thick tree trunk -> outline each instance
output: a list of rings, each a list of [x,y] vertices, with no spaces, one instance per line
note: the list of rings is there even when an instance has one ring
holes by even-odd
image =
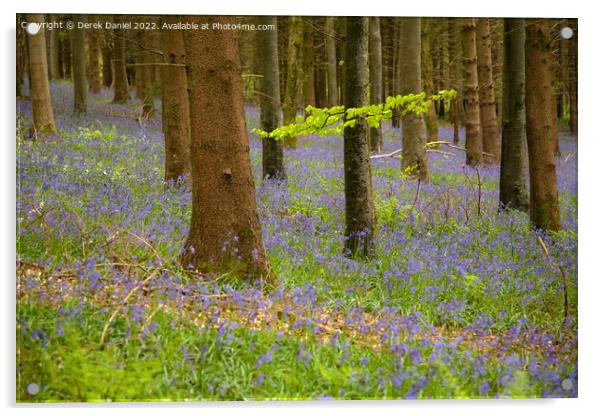
[[[453,142],[457,145],[459,142],[459,133],[461,121],[461,117],[462,89],[462,52],[460,34],[460,21],[456,18],[450,18],[448,21],[448,47],[450,55],[450,87],[457,91],[457,96],[450,101],[450,121],[452,122],[454,131],[453,136]]]
[[[527,212],[528,206],[528,193],[526,183],[525,171],[527,159],[526,149],[525,100],[525,19],[506,18],[504,22],[504,34],[503,97],[503,119],[499,202],[500,209],[512,208]]]
[[[423,89],[427,97],[429,97],[434,93],[433,70],[433,64],[431,50],[431,18],[422,17],[421,20],[421,57],[422,61],[421,65],[422,69],[422,81]],[[428,138],[428,142],[433,142],[438,140],[438,125],[435,105],[434,101],[429,107],[426,116],[426,123]]]
[[[70,31],[73,65],[73,75],[74,97],[74,109],[76,113],[83,113],[87,112],[87,90],[86,67],[86,61],[85,46],[84,33],[83,29],[79,29],[75,28]]]
[[[48,53],[49,63],[49,76],[51,80],[59,79],[59,47],[60,49],[59,40],[59,34],[58,29],[48,30],[49,40],[49,49]]]
[[[421,29],[420,18],[401,18],[400,27],[401,43],[399,63],[401,72],[400,89],[402,95],[421,93],[422,88],[421,71]],[[402,116],[402,151],[401,170],[422,181],[428,181],[428,162],[426,150],[426,129],[422,114],[416,114],[411,112]]]
[[[326,17],[326,25],[324,38],[325,40],[326,57],[327,61],[328,95],[328,106],[333,106],[339,104],[337,82],[337,72],[336,39],[336,35],[334,27],[334,17]]]
[[[192,194],[193,203],[190,229],[182,257],[182,266],[191,267],[202,272],[232,273],[244,278],[257,278],[275,283],[265,256],[259,219],[256,209],[255,191],[249,156],[249,146],[243,104],[241,71],[237,31],[187,31],[185,35],[186,57],[189,93],[191,129],[191,154],[193,187]],[[197,24],[219,22],[223,24],[235,24],[235,19],[231,17],[191,16],[186,19]]]
[[[528,148],[530,184],[530,216],[532,224],[538,228],[556,231],[561,228],[557,186],[554,127],[554,119],[555,115],[552,85],[552,58],[549,22],[544,19],[528,19],[526,26],[526,124]]]
[[[496,113],[498,122],[498,127],[501,133],[501,121],[503,118],[503,71],[504,49],[504,19],[494,18],[489,18],[490,24],[491,40],[492,44],[491,48],[492,58],[492,64],[493,82],[494,88]]]
[[[164,63],[169,64],[162,67],[163,86],[162,97],[162,125],[165,142],[165,182],[177,184],[180,178],[190,179],[191,166],[190,159],[190,123],[188,93],[188,88],[186,76],[184,39],[182,31],[166,29],[161,31],[164,57]],[[174,24],[180,21],[180,17],[173,15],[165,17],[165,22]]]
[[[477,41],[477,62],[479,86],[479,96],[480,116],[483,152],[494,155],[493,157],[487,156],[483,158],[486,163],[492,165],[499,164],[500,157],[499,129],[497,119],[493,76],[492,67],[491,40],[489,21],[487,18],[479,18],[477,21],[476,31]]]
[[[303,18],[296,16],[289,16],[289,29],[287,61],[287,71],[283,112],[284,116],[284,125],[294,123],[298,108],[298,100],[302,93],[303,66],[301,65],[303,41]],[[284,140],[285,145],[289,148],[295,149],[297,145],[297,140],[293,136]]]
[[[32,101],[33,123],[32,129],[34,134],[41,135],[45,135],[52,134],[57,132],[54,119],[48,79],[48,71],[46,51],[45,31],[42,27],[36,35],[27,35],[29,58],[29,64],[30,84]],[[40,14],[30,14],[26,16],[28,22],[43,23],[45,18]]]
[[[113,103],[123,103],[127,102],[129,97],[128,90],[128,82],[126,70],[125,43],[125,38],[126,34],[125,30],[119,29],[113,29],[114,39],[113,55],[114,77],[113,85],[114,89],[114,94]],[[123,17],[115,17],[114,20],[117,24],[123,22]]]
[[[370,60],[370,104],[380,104],[384,102],[382,78],[383,73],[382,68],[382,46],[380,24],[380,18],[371,16],[369,24],[369,38]],[[380,152],[383,146],[382,130],[380,126],[370,128],[370,149],[374,152]]]
[[[578,34],[577,19],[570,19],[571,25],[574,32],[573,37],[568,40],[569,77],[569,113],[570,117],[569,122],[569,126],[571,134],[578,134],[578,52],[577,54],[578,46]]]
[[[481,164],[482,160],[482,145],[480,129],[480,120],[479,97],[478,91],[479,87],[477,64],[476,35],[476,23],[474,18],[465,18],[462,30],[463,55],[464,67],[464,96],[466,112],[466,164],[473,167]]]
[[[95,30],[88,31],[88,74],[89,88],[90,92],[96,94],[100,92],[101,83],[100,76],[100,33]]]
[[[265,131],[269,132],[279,127],[282,121],[282,116],[280,104],[279,72],[278,59],[278,35],[276,30],[258,32],[258,47],[260,59],[260,68],[262,77],[261,86],[260,104],[261,110],[261,128]],[[272,138],[263,138],[262,143],[262,150],[263,154],[262,163],[262,167],[263,177],[285,179],[283,147],[282,141],[277,141]],[[276,17],[270,16],[264,16],[260,18],[262,25],[276,24]]]
[[[345,127],[344,132],[345,207],[345,215],[346,224],[345,233],[345,255],[367,257],[373,253],[373,237],[376,218],[373,197],[371,168],[367,126],[364,119],[359,119],[354,127]],[[369,21],[368,17],[347,17],[346,22],[345,69],[345,108],[352,108],[362,107],[368,104],[369,63],[368,51]]]

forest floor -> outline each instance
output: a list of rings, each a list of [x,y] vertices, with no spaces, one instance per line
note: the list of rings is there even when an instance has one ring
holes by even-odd
[[[189,400],[537,397],[577,397],[577,147],[575,137],[561,136],[561,153],[557,165],[563,231],[544,235],[530,229],[527,213],[497,211],[499,169],[481,166],[478,172],[464,166],[464,153],[447,147],[429,154],[431,181],[423,185],[402,176],[396,157],[372,160],[378,225],[375,257],[364,262],[343,257],[344,208],[342,138],[300,138],[298,150],[286,150],[287,182],[261,181],[261,141],[250,133],[251,155],[264,241],[270,265],[282,282],[279,288],[267,291],[227,275],[196,276],[183,270],[177,262],[188,230],[192,199],[189,186],[163,186],[163,140],[159,113],[146,120],[137,119],[138,104],[112,105],[109,91],[90,97],[88,115],[72,115],[72,85],[60,82],[51,86],[59,138],[44,142],[27,139],[32,107],[29,100],[17,101],[17,384],[19,401]],[[399,148],[400,131],[384,126],[385,153]],[[258,125],[258,109],[246,108],[248,130]],[[442,126],[439,139],[451,141],[451,128]],[[564,289],[568,297],[568,318],[564,319]],[[27,391],[33,383],[41,388],[34,396]]]

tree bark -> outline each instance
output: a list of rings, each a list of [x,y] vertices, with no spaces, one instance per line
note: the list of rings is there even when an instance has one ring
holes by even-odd
[[[22,96],[22,91],[24,76],[24,56],[27,51],[26,42],[23,28],[21,28],[21,17],[17,14],[16,37],[16,97],[18,98]]]
[[[569,70],[569,116],[570,114],[569,122],[569,126],[571,134],[578,135],[578,55],[577,51],[578,47],[578,32],[577,19],[570,19],[569,21],[573,30],[573,37],[568,40]]]
[[[63,73],[64,79],[68,80],[72,79],[72,69],[71,44],[70,37],[71,37],[68,33],[62,40],[61,44],[61,48],[63,53],[63,59],[64,69]]]
[[[369,38],[370,60],[370,103],[378,105],[384,102],[382,77],[383,73],[382,68],[382,45],[380,25],[380,19],[377,17],[370,17],[369,22]],[[376,128],[370,127],[370,149],[374,152],[378,152],[382,151],[383,146],[382,129],[380,126]]]
[[[479,89],[477,62],[476,37],[476,23],[474,18],[466,18],[463,25],[462,33],[464,71],[464,93],[466,121],[466,164],[473,167],[482,164],[482,145],[480,128]]]
[[[303,22],[302,17],[296,16],[289,16],[289,29],[287,61],[287,71],[283,112],[284,116],[284,124],[286,125],[294,123],[298,108],[298,100],[302,93],[303,66],[301,65],[303,41]],[[293,137],[283,139],[287,148],[295,149],[297,145],[297,139]]]
[[[249,156],[249,146],[243,106],[241,68],[238,47],[238,35],[236,31],[186,31],[185,44],[190,106],[192,179],[193,183],[192,197],[193,203],[190,229],[182,256],[182,265],[205,273],[214,272],[232,273],[243,278],[268,280],[276,284],[265,256],[259,219],[256,209],[255,191]],[[233,17],[191,16],[187,20],[198,24],[219,22],[223,24],[235,24]]]
[[[431,18],[423,17],[421,20],[421,57],[422,61],[421,65],[422,69],[422,81],[423,89],[427,97],[429,97],[434,93],[433,70],[433,64],[431,52]],[[426,125],[429,142],[433,142],[438,140],[438,127],[437,116],[434,101],[429,107],[426,116]]]
[[[462,52],[460,34],[460,21],[456,18],[448,18],[448,29],[449,33],[448,40],[449,44],[448,48],[450,53],[450,85],[452,89],[456,90],[457,96],[450,101],[450,120],[453,124],[454,133],[453,134],[453,141],[456,146],[459,142],[459,134],[461,121],[461,117],[462,89]]]
[[[325,36],[324,34],[326,52],[327,62],[328,93],[329,101],[328,106],[333,106],[338,105],[339,101],[338,97],[337,78],[337,67],[336,44],[335,40],[336,36],[334,25],[334,17],[326,17],[326,21]]]
[[[500,159],[500,154],[499,131],[497,119],[493,75],[492,69],[491,36],[488,18],[479,18],[476,25],[477,47],[477,63],[479,86],[479,102],[483,152],[495,155],[492,157],[486,156],[483,159],[486,164],[495,165],[499,163]]]
[[[555,231],[561,229],[557,186],[554,127],[554,119],[555,115],[552,85],[552,58],[549,22],[544,19],[528,19],[526,26],[526,124],[528,148],[530,184],[530,216],[532,224],[537,228]]]
[[[527,159],[526,149],[525,102],[525,19],[519,18],[505,18],[504,23],[504,43],[503,86],[503,119],[499,203],[500,209],[508,208],[527,211],[528,207],[528,193],[526,183],[525,171]]]
[[[263,76],[261,83],[260,105],[261,111],[261,129],[270,132],[282,125],[282,116],[280,102],[279,73],[278,58],[278,35],[276,30],[258,32],[258,48],[261,64],[260,69]],[[277,141],[272,138],[262,138],[262,170],[263,178],[285,179],[283,146],[282,141]],[[272,16],[260,16],[261,24],[267,25],[276,24],[276,18]]]
[[[107,39],[101,49],[102,59],[102,74],[103,82],[102,82],[105,87],[110,88],[112,84],[113,80],[112,69],[112,49]]]
[[[126,32],[122,29],[113,29],[114,39],[113,55],[114,77],[113,85],[114,89],[114,94],[113,103],[119,104],[127,102],[129,97],[128,88],[128,82],[126,70],[125,43]],[[113,18],[116,23],[120,23],[124,21],[124,17],[121,16]]]
[[[422,88],[421,71],[421,29],[420,18],[401,18],[400,26],[401,42],[399,64],[401,73],[400,84],[401,95],[420,93]],[[422,181],[428,181],[428,162],[426,150],[426,130],[423,115],[410,112],[402,117],[402,153],[401,170]]]
[[[86,67],[86,61],[85,46],[84,33],[83,29],[73,28],[70,33],[73,64],[73,75],[74,97],[74,109],[76,113],[87,113],[87,90]]]
[[[303,55],[302,59],[303,63],[303,108],[308,105],[316,106],[315,81],[315,59],[314,36],[313,17],[307,16],[303,18],[303,31],[304,35],[303,40]]]
[[[48,71],[46,51],[45,31],[43,26],[36,35],[27,35],[29,59],[29,64],[30,84],[32,101],[33,123],[32,129],[35,134],[40,135],[46,135],[53,134],[57,132],[54,119],[48,79]],[[43,23],[45,18],[40,14],[30,14],[26,16],[28,22]]]
[[[49,76],[51,80],[59,79],[59,47],[60,49],[59,40],[59,33],[58,29],[48,30],[49,34],[49,49],[48,53],[49,61]]]
[[[401,54],[400,39],[400,22],[401,18],[395,17],[393,19],[393,43],[392,41],[393,49],[393,80],[392,84],[393,92],[393,96],[399,95],[401,90],[400,81],[401,76],[400,67]],[[401,123],[400,110],[394,109],[392,113],[392,127],[397,128],[401,127]]]
[[[373,197],[371,168],[369,146],[365,119],[359,118],[354,127],[345,127],[344,132],[345,208],[345,219],[346,223],[345,234],[345,255],[353,257],[357,256],[364,257],[370,256],[373,251],[373,237],[376,218]],[[367,105],[368,101],[369,66],[368,47],[369,19],[365,17],[346,17],[345,73],[345,108],[357,108]]]
[[[182,31],[165,29],[161,31],[163,43],[164,63],[169,64],[162,67],[163,88],[162,95],[162,125],[165,143],[165,183],[178,185],[183,178],[190,179],[191,166],[190,159],[190,125],[188,87],[186,76],[184,39]],[[179,16],[171,15],[164,18],[166,23],[176,24],[181,20]]]
[[[90,30],[88,33],[88,72],[89,88],[90,92],[96,94],[100,92],[101,83],[100,76],[100,34],[95,30]]]

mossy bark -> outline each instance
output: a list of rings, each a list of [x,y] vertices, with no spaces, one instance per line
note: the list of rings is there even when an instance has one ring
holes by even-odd
[[[466,164],[473,167],[482,164],[482,143],[480,127],[480,114],[478,89],[479,89],[477,62],[476,37],[476,23],[474,18],[467,18],[463,20],[462,34],[462,38],[464,77],[464,96],[466,135]]]

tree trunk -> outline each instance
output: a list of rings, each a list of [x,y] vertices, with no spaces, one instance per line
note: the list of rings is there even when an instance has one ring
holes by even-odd
[[[476,34],[476,24],[474,18],[465,18],[462,30],[463,55],[464,65],[464,96],[466,112],[466,164],[473,167],[481,164],[482,160],[482,145],[480,131],[480,120],[479,97],[478,91],[479,87],[477,65]]]
[[[70,36],[68,33],[62,40],[61,44],[61,48],[63,53],[63,59],[64,69],[63,73],[64,79],[68,80],[72,79],[72,70],[71,47]]]
[[[303,40],[303,55],[302,59],[303,63],[303,108],[308,105],[316,106],[315,85],[315,58],[313,17],[309,16],[303,17],[303,31],[304,35]]]
[[[574,33],[572,38],[568,40],[569,70],[569,111],[570,117],[569,122],[569,126],[571,134],[578,135],[578,55],[577,51],[578,47],[578,34],[577,19],[571,19],[572,27]]]
[[[192,196],[193,203],[190,229],[182,256],[182,265],[204,272],[232,273],[243,278],[257,278],[275,283],[265,256],[260,223],[256,208],[255,191],[249,155],[249,146],[243,106],[242,83],[237,31],[186,31],[185,42],[189,95],[191,128]],[[187,20],[198,24],[218,22],[217,18],[209,16],[189,16]],[[223,24],[235,24],[235,18],[220,16],[218,21]]]
[[[400,27],[401,43],[399,63],[401,72],[400,85],[401,95],[420,93],[422,88],[421,71],[421,29],[420,18],[401,18]],[[428,162],[426,150],[426,129],[422,114],[416,114],[412,112],[402,116],[402,153],[401,170],[422,181],[428,181]]]
[[[162,97],[162,125],[165,143],[165,182],[177,184],[180,178],[190,179],[190,123],[187,81],[186,77],[184,40],[182,31],[165,29],[161,31],[164,57],[164,61],[167,65],[162,67],[163,86]],[[165,16],[165,22],[175,24],[181,20],[177,15]]]
[[[552,86],[552,58],[549,22],[544,19],[529,19],[526,26],[526,125],[528,148],[530,184],[530,216],[532,224],[538,228],[556,231],[561,228],[557,186],[554,127],[553,120],[555,116]]]
[[[489,21],[487,18],[479,18],[476,25],[477,47],[477,61],[479,88],[480,119],[481,125],[483,152],[494,155],[493,157],[487,156],[482,159],[489,165],[495,165],[499,163],[500,159],[500,154],[499,131],[497,119],[493,75],[492,68],[491,39]]]
[[[370,103],[378,105],[384,102],[382,78],[383,73],[382,68],[382,46],[380,24],[380,19],[377,17],[370,17],[369,22],[369,38],[370,60]],[[382,130],[380,126],[370,128],[370,149],[374,152],[380,152],[383,146]]]
[[[26,46],[26,42],[24,34],[25,33],[23,28],[21,28],[21,22],[22,20],[19,15],[17,15],[16,36],[16,97],[18,98],[22,96],[22,91],[24,76],[24,55],[27,51]]]
[[[284,124],[286,125],[294,123],[298,108],[298,99],[302,93],[303,64],[301,65],[303,41],[303,18],[296,16],[289,16],[289,26],[287,71],[283,112],[284,116]],[[285,145],[289,148],[295,149],[297,145],[297,140],[294,136],[284,140]]]
[[[73,65],[73,75],[74,97],[74,109],[76,113],[83,113],[87,112],[87,90],[86,67],[86,60],[84,34],[84,30],[75,28],[70,31]]]
[[[113,79],[112,72],[112,50],[109,44],[105,43],[105,45],[101,48],[102,58],[102,71],[103,85],[108,88],[110,88],[112,84]]]
[[[32,129],[34,134],[41,135],[53,134],[57,132],[54,119],[48,79],[48,69],[46,57],[46,50],[45,31],[43,26],[36,35],[27,35],[29,58],[29,65],[30,83],[32,102],[33,124]],[[45,18],[40,14],[30,14],[26,16],[28,22],[43,23]]]
[[[90,92],[96,94],[100,92],[101,83],[100,76],[100,33],[95,30],[90,30],[88,38],[89,43],[88,46],[88,74],[89,88]]]
[[[401,57],[400,36],[400,22],[401,18],[394,17],[393,20],[394,24],[393,31],[393,80],[392,84],[393,92],[393,96],[396,96],[400,94],[400,61]],[[397,128],[401,127],[401,123],[400,110],[394,109],[392,113],[392,127]]]
[[[450,120],[453,124],[454,133],[453,134],[453,142],[457,145],[459,142],[459,134],[461,119],[462,87],[462,57],[461,42],[459,28],[459,20],[456,18],[448,18],[448,29],[449,33],[448,40],[449,44],[448,47],[450,55],[450,87],[457,91],[457,96],[450,101]]]
[[[508,208],[528,211],[528,193],[526,183],[525,171],[527,158],[526,152],[525,105],[525,19],[519,18],[505,18],[504,23],[503,103],[503,121],[502,138],[499,205],[501,210]]]
[[[421,39],[422,79],[423,89],[427,97],[429,97],[434,93],[433,70],[433,65],[431,51],[431,18],[422,17],[421,20]],[[437,116],[434,101],[429,107],[426,116],[426,123],[428,138],[428,142],[433,142],[438,140],[438,127]]]
[[[345,231],[345,255],[353,257],[357,256],[366,257],[373,253],[373,237],[376,217],[373,197],[371,168],[367,126],[365,119],[361,118],[357,122],[354,127],[345,127],[344,133],[345,209],[346,226]],[[369,17],[346,17],[345,68],[345,108],[352,108],[362,107],[368,104],[369,62],[368,52],[369,36]]]
[[[325,40],[325,44],[327,64],[328,92],[329,101],[328,106],[334,106],[339,104],[337,82],[337,68],[336,45],[335,39],[336,35],[334,27],[334,17],[326,17]]]
[[[260,105],[261,109],[261,129],[268,132],[280,127],[282,120],[282,116],[280,104],[279,72],[278,59],[278,34],[276,30],[258,32],[258,48],[260,59],[262,80],[261,85]],[[262,138],[262,166],[263,178],[285,179],[283,147],[282,141],[277,141],[272,138]],[[276,24],[276,17],[264,15],[261,19],[261,24],[269,25]]]
[[[48,30],[49,34],[49,49],[48,53],[49,61],[49,76],[51,80],[59,79],[59,47],[60,49],[59,40],[59,34],[58,29]]]
[[[114,88],[114,94],[113,103],[126,103],[129,97],[128,90],[128,83],[126,69],[125,44],[125,37],[126,35],[125,30],[119,29],[113,29],[114,39],[113,56],[114,76],[114,80],[113,84]],[[123,23],[123,17],[115,17],[114,19],[115,23]]]

